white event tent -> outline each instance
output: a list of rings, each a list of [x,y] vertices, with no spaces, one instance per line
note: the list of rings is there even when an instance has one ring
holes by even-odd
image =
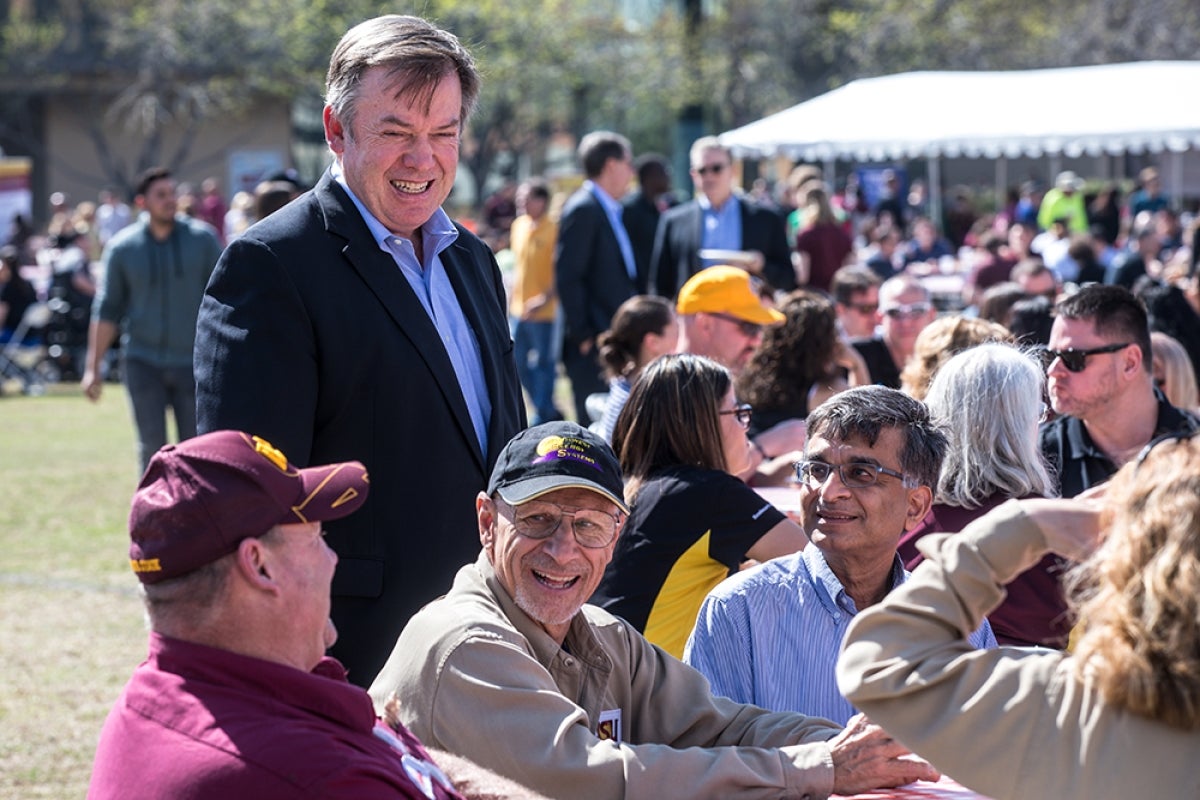
[[[1024,156],[1057,158],[1148,153],[1181,153],[1200,148],[1200,112],[1190,91],[1200,86],[1200,61],[1151,61],[1083,67],[1014,71],[913,72],[859,80],[719,136],[737,157],[786,157],[790,160],[824,164],[830,176],[835,159],[869,162],[929,158],[931,192],[938,192],[939,158],[983,158],[997,161],[997,184],[1006,183],[1005,160]],[[1170,194],[1178,197],[1182,189],[1181,158],[1173,157],[1163,183]]]

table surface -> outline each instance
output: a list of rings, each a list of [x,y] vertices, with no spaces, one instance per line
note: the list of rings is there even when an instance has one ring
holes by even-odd
[[[830,800],[933,800],[937,799],[956,800],[990,800],[988,798],[971,790],[945,776],[937,783],[922,781],[891,789],[883,789],[849,796],[841,795],[831,795]]]

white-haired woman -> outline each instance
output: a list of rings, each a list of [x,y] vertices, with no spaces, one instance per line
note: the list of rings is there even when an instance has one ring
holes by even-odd
[[[999,342],[977,345],[954,356],[936,372],[925,399],[931,413],[947,430],[949,445],[939,477],[933,508],[920,526],[902,536],[899,552],[907,568],[912,569],[923,559],[915,543],[929,533],[961,531],[966,525],[1010,498],[1046,497],[1054,494],[1054,485],[1041,455],[1037,438],[1038,423],[1044,412],[1043,395],[1045,376],[1035,361],[1015,346]],[[1007,600],[988,617],[1000,644],[1065,647],[1070,630],[1060,580],[1065,563],[1049,554],[1009,586]]]

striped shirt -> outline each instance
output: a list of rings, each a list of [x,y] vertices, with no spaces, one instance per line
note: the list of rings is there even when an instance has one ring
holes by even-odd
[[[714,693],[772,710],[801,712],[845,724],[857,711],[836,688],[835,666],[841,643],[857,608],[826,562],[820,548],[810,545],[799,553],[777,558],[727,579],[710,592],[703,603],[696,626],[686,646],[683,660],[707,676]],[[992,649],[997,643],[986,620],[969,639],[975,648]],[[909,574],[897,556],[892,566],[891,586],[907,581]]]

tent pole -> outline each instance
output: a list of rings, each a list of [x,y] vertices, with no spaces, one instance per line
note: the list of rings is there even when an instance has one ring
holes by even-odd
[[[930,156],[928,160],[928,176],[930,217],[939,230],[943,232],[944,224],[942,214],[942,192],[939,156]]]
[[[999,213],[1005,210],[1007,199],[1008,173],[1008,162],[1006,156],[1001,155],[997,160],[995,164],[995,185],[994,212]]]

